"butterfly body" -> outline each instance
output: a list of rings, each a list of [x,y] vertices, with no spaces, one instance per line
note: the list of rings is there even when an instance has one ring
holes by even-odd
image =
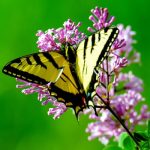
[[[3,73],[29,82],[34,83],[41,85],[45,85],[50,83],[50,87],[48,89],[51,95],[57,98],[57,101],[64,102],[67,107],[72,107],[74,110],[77,117],[78,113],[93,103],[92,98],[92,94],[95,89],[94,84],[95,86],[96,80],[96,75],[94,71],[98,65],[102,62],[108,53],[111,46],[118,34],[118,29],[114,27],[110,28],[106,28],[101,30],[90,36],[84,40],[78,45],[76,49],[69,45],[65,47],[64,52],[58,51],[42,52],[36,53],[18,58],[12,61],[5,65],[3,69]]]

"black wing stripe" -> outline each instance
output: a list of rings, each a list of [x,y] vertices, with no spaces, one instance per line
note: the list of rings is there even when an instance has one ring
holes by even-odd
[[[43,85],[48,83],[46,80],[35,75],[27,72],[22,71],[10,66],[8,66],[5,68],[3,69],[8,71],[6,72],[7,71],[3,71],[4,73],[9,75],[13,77],[16,77],[17,79],[17,77],[21,79],[26,81],[26,80],[33,83],[38,83]],[[10,72],[12,73],[9,73]]]
[[[98,34],[98,41],[100,41],[101,37],[100,31]]]
[[[92,52],[93,48],[95,44],[95,34],[92,35],[91,46],[92,44],[91,49],[91,54]]]
[[[105,27],[107,28],[104,28],[104,32],[107,32],[109,29],[109,27]]]
[[[53,64],[55,68],[60,69],[60,68],[57,63],[56,63],[54,59],[49,53],[44,52],[42,53],[44,57],[45,57]]]
[[[68,107],[71,107],[75,110],[76,107],[80,107],[80,110],[77,112],[75,111],[77,117],[78,117],[78,113],[84,109],[85,107],[86,109],[86,104],[83,102],[82,97],[82,96],[84,96],[79,94],[75,95],[69,92],[65,91],[62,89],[58,87],[54,84],[52,82],[51,87],[50,93],[51,91],[57,93],[58,95],[58,97],[63,98],[65,101],[65,103],[71,103],[73,104]]]
[[[86,38],[84,42],[84,53],[83,57],[84,55],[84,61],[86,56],[86,51],[88,43],[88,39],[90,38]]]
[[[34,54],[33,57],[37,64],[37,65],[41,65],[41,67],[45,67],[43,68],[47,69],[47,66],[41,61],[40,57],[36,54]]]
[[[109,37],[109,38],[104,46],[104,47],[101,52],[100,56],[97,62],[98,63],[101,63],[102,58],[104,57],[105,53],[107,53],[107,48],[109,47],[110,48],[117,36],[117,30],[119,29],[115,28],[114,28],[110,36]],[[105,28],[105,32],[107,32],[107,30],[109,29]],[[112,42],[113,37],[114,39]],[[111,46],[110,44],[111,42]],[[97,65],[98,65],[99,64],[97,64]]]
[[[66,81],[61,75],[60,77],[62,81],[63,79],[63,82],[67,82]],[[56,82],[57,82],[57,81],[56,80]]]
[[[82,73],[83,74],[85,66],[86,51],[87,47],[89,38],[86,38],[84,42],[84,48],[83,57],[84,63]]]
[[[26,57],[26,60],[29,65],[32,65],[32,63],[29,58],[30,57]]]
[[[62,75],[68,79],[74,87],[78,90],[76,86],[74,84],[66,74],[62,73]],[[75,78],[74,79],[75,81]]]
[[[19,63],[17,64],[21,63],[21,59],[19,58],[16,59],[10,62],[13,63]]]

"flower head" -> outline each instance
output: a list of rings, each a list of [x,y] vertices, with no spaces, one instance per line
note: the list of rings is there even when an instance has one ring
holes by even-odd
[[[38,42],[37,40],[38,48],[40,48],[40,51],[48,51],[57,50],[61,50],[62,46],[63,46],[67,43],[69,43],[71,45],[76,45],[82,41],[85,37],[85,35],[83,33],[79,32],[78,28],[81,26],[81,23],[78,23],[77,25],[69,19],[63,24],[63,28],[55,29],[48,29],[48,30],[44,32],[40,30],[38,32],[36,35],[38,36]]]
[[[131,27],[129,26],[128,25],[125,29],[124,25],[121,24],[117,25],[117,26],[119,30],[119,34],[116,40],[113,45],[113,49],[116,50],[117,48],[117,53],[118,51],[119,55],[125,54],[125,57],[128,57],[129,54],[132,49],[132,45],[135,43],[135,39],[134,41],[133,37],[135,34],[135,32],[131,30]]]
[[[93,27],[96,28],[94,29],[90,27],[87,29],[91,32],[95,32],[95,29],[98,30],[102,29],[103,28],[109,27],[111,25],[115,18],[114,16],[109,17],[109,13],[107,8],[102,8],[94,7],[96,8],[91,10],[92,14],[89,18],[93,23]]]

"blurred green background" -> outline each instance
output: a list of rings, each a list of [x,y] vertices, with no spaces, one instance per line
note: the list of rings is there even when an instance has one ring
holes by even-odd
[[[150,67],[149,69],[150,59],[150,18],[149,11],[150,1],[146,0],[139,1],[133,0],[100,0],[59,0],[55,1],[49,0],[22,0],[24,1],[16,0],[0,0],[0,66],[0,70],[9,61],[17,57],[34,52],[38,51],[36,43],[37,39],[36,34],[37,30],[41,29],[44,31],[50,28],[57,28],[62,26],[63,22],[69,18],[76,22],[82,22],[82,27],[79,29],[83,32],[86,32],[86,28],[92,24],[88,19],[90,14],[90,10],[96,6],[107,7],[109,10],[111,15],[115,15],[116,19],[115,24],[122,23],[125,25],[131,25],[133,30],[137,32],[135,39],[139,42],[134,46],[142,54],[142,61],[141,65],[134,65],[132,68],[134,73],[144,80],[144,90],[143,95],[146,99],[146,103],[150,104],[149,98],[150,96]],[[1,81],[0,86],[0,150],[57,150],[61,149],[70,150],[68,149],[77,150],[84,150],[82,149],[91,150],[97,150],[103,147],[98,141],[97,139],[90,142],[87,140],[88,134],[85,133],[85,129],[89,121],[87,116],[82,116],[78,125],[75,117],[72,114],[71,110],[67,111],[60,119],[54,121],[51,116],[47,116],[48,107],[43,107],[39,101],[37,101],[37,95],[35,94],[26,96],[20,92],[21,90],[15,88],[16,83],[15,79],[11,78],[0,73],[0,77]]]

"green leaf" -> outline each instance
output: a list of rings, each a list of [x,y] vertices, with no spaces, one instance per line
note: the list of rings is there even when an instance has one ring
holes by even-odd
[[[142,148],[148,148],[148,142],[144,142],[142,145]]]
[[[135,150],[135,145],[132,139],[128,136],[124,141],[124,149],[127,150]]]
[[[140,131],[136,132],[134,132],[134,136],[137,141],[139,142],[143,141],[147,141],[148,139],[147,133]]]
[[[128,135],[126,132],[124,132],[120,135],[119,140],[118,142],[120,143],[118,143],[119,147],[124,148],[123,142]]]
[[[102,150],[122,150],[120,147],[111,145],[106,147]]]
[[[147,141],[145,142],[141,145],[142,150],[150,150],[149,142]]]
[[[124,132],[120,135],[119,140],[119,147],[120,147],[125,150],[135,150],[135,145],[133,141],[130,137],[126,132]]]

